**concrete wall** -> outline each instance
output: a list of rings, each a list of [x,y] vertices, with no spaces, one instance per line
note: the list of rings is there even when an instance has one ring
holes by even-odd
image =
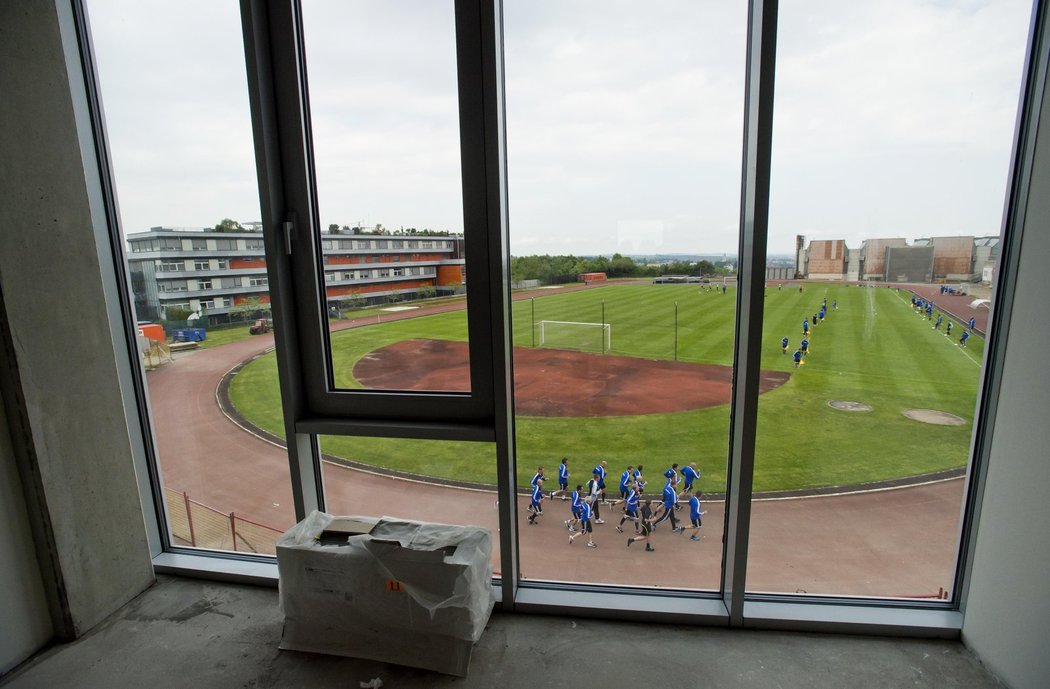
[[[129,354],[124,343],[112,270],[98,174],[69,2],[0,3],[0,185],[0,288],[12,336],[5,379],[15,382],[20,396],[18,438],[28,460],[19,465],[39,561],[43,564],[45,589],[58,592],[49,602],[57,636],[67,638],[81,634],[153,583],[151,558],[135,469],[135,450],[128,419]],[[20,619],[3,616],[0,624],[4,629],[25,623]],[[75,322],[75,339],[67,337],[72,330],[55,326]],[[48,275],[46,292],[39,289],[41,275]],[[10,585],[6,573],[0,587]]]
[[[917,245],[908,247],[886,247],[885,252],[884,272],[883,279],[887,281],[902,282],[931,282],[933,278],[934,247],[926,245]]]
[[[1050,337],[1050,314],[1045,287],[1045,268],[1050,262],[1050,172],[1050,89],[1044,93],[1034,172],[1026,221],[1002,384],[980,516],[962,638],[991,669],[1015,689],[1046,687],[1050,673],[1050,653],[1047,649],[1050,624],[1050,512],[1050,460],[1046,451],[1050,446],[1050,392],[1046,372],[1046,343]]]
[[[965,279],[972,273],[974,254],[974,236],[956,236],[954,237],[931,237],[931,243],[934,248],[934,272],[936,277],[947,277],[951,279]]]
[[[3,584],[0,588],[0,676],[49,641],[53,632],[48,605],[37,560],[21,483],[17,467],[3,402],[0,398],[0,580]],[[0,362],[0,372],[6,369]],[[0,361],[4,354],[0,350]]]
[[[815,279],[825,279],[825,276],[836,276],[829,279],[842,279],[846,271],[846,248],[844,240],[814,240],[809,243],[807,265],[808,277]]]
[[[871,279],[881,280],[885,272],[885,256],[887,247],[907,247],[907,241],[903,238],[883,238],[881,239],[869,239],[864,241],[861,249],[863,264],[861,268],[861,277],[866,280]]]

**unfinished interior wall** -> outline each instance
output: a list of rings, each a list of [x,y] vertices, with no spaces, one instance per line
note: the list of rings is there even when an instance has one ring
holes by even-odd
[[[107,227],[78,48],[68,2],[0,3],[0,157],[0,292],[13,336],[6,377],[18,382],[20,427],[13,428],[29,460],[19,464],[38,560],[50,564],[43,568],[44,585],[59,594],[49,601],[56,634],[64,639],[83,633],[153,583],[153,574],[135,467],[123,386],[128,378],[128,346],[118,338],[124,327],[111,311],[119,299],[105,275],[112,273]],[[76,324],[76,338],[56,337],[56,324]]]

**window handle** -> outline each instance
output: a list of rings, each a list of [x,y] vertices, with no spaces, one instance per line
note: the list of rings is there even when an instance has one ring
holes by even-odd
[[[286,255],[291,255],[292,251],[292,243],[295,231],[295,226],[294,219],[285,221],[282,225],[284,240],[284,251]]]

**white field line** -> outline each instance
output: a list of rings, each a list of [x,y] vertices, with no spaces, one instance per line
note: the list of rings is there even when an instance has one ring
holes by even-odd
[[[865,314],[864,336],[866,341],[871,340],[873,334],[875,318],[876,314],[874,300],[874,289],[870,288],[867,288],[868,304],[868,308]]]
[[[942,332],[940,333],[944,338],[949,338],[949,342],[959,351],[965,355],[970,361],[979,367],[981,366],[981,362],[971,355],[967,348],[961,346],[956,342],[954,343],[950,341],[950,337]],[[906,303],[898,291],[894,294],[904,303],[908,305],[907,301]],[[960,323],[960,327],[964,326]]]

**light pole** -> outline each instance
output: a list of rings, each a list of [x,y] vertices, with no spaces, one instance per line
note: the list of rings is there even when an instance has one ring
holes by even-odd
[[[678,328],[678,303],[676,300],[674,303],[674,360],[678,361],[677,354]]]
[[[531,326],[532,342],[532,346],[534,349],[536,345],[535,330],[535,302],[534,298],[530,298],[531,310]]]
[[[605,350],[605,339],[604,335],[605,331],[604,329],[605,321],[605,301],[603,298],[602,303],[601,327],[600,331],[601,345],[601,353],[604,354]]]

